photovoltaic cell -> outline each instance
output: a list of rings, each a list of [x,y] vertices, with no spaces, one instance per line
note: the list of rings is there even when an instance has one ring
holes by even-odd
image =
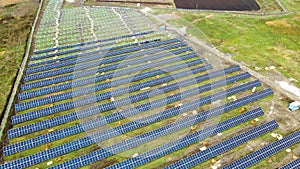
[[[239,169],[243,169],[248,167],[261,161],[266,158],[271,156],[282,150],[287,148],[299,142],[300,142],[300,130],[299,130],[287,136],[280,140],[274,142],[261,149],[250,154],[225,166],[224,169],[234,169],[232,168]]]
[[[248,141],[258,137],[262,135],[279,127],[275,120],[268,122],[261,125],[232,138],[210,147],[203,151],[200,151],[192,155],[180,160],[177,162],[165,167],[165,169],[171,169],[190,168],[195,166],[209,159],[226,152]]]
[[[107,167],[107,169],[122,168],[135,168],[152,161],[162,157],[166,155],[181,149],[185,147],[193,144],[199,141],[209,137],[213,135],[224,131],[239,124],[243,123],[258,116],[264,115],[263,114],[262,108],[258,108],[237,116],[225,121],[221,122],[218,124],[211,126],[179,139],[153,149],[144,153],[138,155],[138,157],[134,157],[121,162],[111,166]]]
[[[281,167],[280,169],[299,169],[300,167],[300,158],[297,159]]]

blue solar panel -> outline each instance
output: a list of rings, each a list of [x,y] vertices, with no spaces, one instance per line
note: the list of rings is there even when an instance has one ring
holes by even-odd
[[[86,42],[78,43],[77,44],[61,46],[53,48],[46,49],[35,51],[34,50],[34,54],[38,54],[50,52],[52,51],[64,49],[77,47],[87,45],[93,44],[101,42],[105,42],[115,40],[126,38],[137,36],[138,36],[154,33],[154,31],[148,31],[146,32],[142,32],[128,35],[124,35],[116,37],[108,38],[95,41]]]
[[[48,77],[56,76],[62,74],[69,73],[75,71],[77,71],[83,69],[95,67],[99,67],[99,64],[102,64],[102,60],[98,60],[91,63],[84,63],[78,64],[75,66],[68,67],[64,68],[61,68],[57,70],[50,70],[50,71],[33,74],[28,75],[24,76],[24,81],[26,82],[34,80],[42,79]],[[144,49],[140,46],[136,46],[138,47],[127,48],[122,50],[115,50],[106,52],[98,55],[98,58],[105,58],[123,54],[139,51],[139,50]],[[109,66],[102,67],[97,69],[98,68],[93,68],[95,69],[93,74],[95,74],[95,72],[101,72],[110,70],[114,70],[113,65],[109,65]],[[171,44],[172,48],[176,48],[188,46],[184,43],[178,43],[176,44]],[[145,58],[135,59],[134,61],[136,62],[141,61],[147,59],[147,57]],[[87,55],[91,55],[84,52],[83,56]],[[92,53],[95,54],[100,52],[93,51]],[[124,66],[123,64],[121,65],[125,67],[128,65],[124,63]],[[165,50],[163,46],[160,50]],[[117,65],[117,68],[123,68],[121,67]],[[126,55],[122,57],[127,57]],[[130,63],[131,62],[127,63],[130,64]]]
[[[44,121],[24,126],[21,127],[23,128],[15,128],[8,131],[8,135],[11,139],[12,138],[27,134],[47,128],[48,128],[65,123],[78,119],[78,114],[86,114],[86,116],[90,115],[97,114],[99,113],[101,109],[101,105],[97,106],[95,106],[84,109],[80,112],[84,112],[86,113],[75,112],[60,116]],[[211,73],[198,76],[194,78],[188,79],[178,83],[174,83],[166,86],[161,87],[156,91],[161,91],[165,93],[178,89],[180,85],[181,86],[184,87],[195,83],[194,79],[198,83],[199,83],[206,80],[227,74],[240,70],[240,66],[233,66],[222,70],[216,71]],[[109,115],[107,119],[103,119],[104,121],[113,122],[112,118],[113,119],[116,120],[120,119],[117,117],[123,117],[123,115],[121,115],[119,111],[118,113],[110,115]],[[150,91],[144,92],[139,95],[145,96],[149,96],[149,93],[153,91],[152,90]],[[149,106],[147,104],[142,106],[136,107],[139,109],[133,109],[136,110],[142,110],[145,106]],[[246,77],[249,75],[245,74],[241,76],[239,77]],[[136,112],[130,109],[129,111],[134,112]],[[98,122],[103,120],[96,119],[99,120]]]
[[[64,81],[71,81],[72,79],[72,82],[68,82],[64,84],[60,84],[58,85],[45,88],[28,92],[26,92],[18,94],[18,99],[21,100],[27,99],[56,92],[76,87],[82,86],[88,84],[106,80],[107,79],[111,79],[116,77],[133,73],[147,69],[171,63],[177,61],[180,59],[184,60],[194,58],[198,56],[200,56],[196,53],[192,53],[188,54],[185,54],[180,56],[162,60],[157,62],[153,62],[146,65],[143,65],[137,66],[133,68],[129,68],[122,70],[118,70],[114,72],[108,73],[103,75],[95,76],[95,73],[97,73],[97,70],[91,69],[87,71],[61,76],[43,81],[40,83],[49,83],[51,84],[56,83],[60,83]],[[189,48],[185,48],[162,53],[156,55],[151,57],[163,57],[170,56],[174,54],[179,54],[188,51],[192,50],[192,49],[188,47]],[[94,76],[81,80],[75,80],[78,78],[84,77],[92,75]],[[150,58],[146,59],[147,60]]]
[[[297,159],[281,167],[280,169],[299,169],[300,167],[300,158]]]
[[[47,97],[37,99],[26,102],[18,103],[20,104],[15,104],[15,107],[16,111],[21,111],[27,109],[33,108],[39,106],[56,102],[84,95],[109,88],[116,84],[121,85],[127,83],[128,83],[128,77],[120,79],[119,79],[112,82],[107,82],[77,89],[73,89],[72,91],[63,93],[61,94],[52,95]],[[165,68],[164,70],[169,70],[169,73],[170,72],[182,69],[188,67],[194,66],[202,63],[206,61],[205,59],[198,59],[186,63],[184,64],[179,64],[170,66]],[[166,72],[162,70],[152,70],[154,71],[144,72],[141,74],[133,76],[135,76],[134,81],[156,76],[157,75],[163,74]]]
[[[63,57],[65,58],[59,58],[61,59],[65,59],[59,62],[50,63],[45,65],[27,68],[26,70],[26,74],[34,73],[42,71],[49,70],[56,68],[65,67],[65,66],[78,64],[82,62],[85,62],[97,59],[102,58],[101,63],[102,64],[112,63],[113,62],[120,61],[126,58],[127,60],[130,56],[134,57],[131,55],[125,55],[116,57],[108,58],[103,58],[105,55],[102,54],[88,55],[88,53],[77,53],[79,54],[68,56]],[[180,40],[178,39],[169,39],[171,40],[159,41],[152,41],[155,43],[141,43],[139,44],[144,44],[138,48],[144,49],[156,47],[163,45],[172,44],[170,43],[180,42]],[[93,53],[95,52],[100,53],[98,52],[103,52],[107,50],[115,50],[124,47],[128,46],[127,45],[123,45],[121,46],[111,47],[111,48],[93,51]]]
[[[110,156],[140,145],[157,138],[171,133],[187,127],[199,122],[205,120],[221,113],[226,112],[227,109],[222,106],[213,110],[209,111],[190,117],[184,119],[168,125],[164,126],[160,128],[140,135],[126,140],[105,148],[97,150],[79,157],[57,165],[50,169],[58,169],[67,167],[68,168],[81,167],[97,161]],[[267,93],[260,93],[263,95],[273,91],[264,90]],[[80,145],[72,145],[79,148]],[[242,100],[239,104],[246,100]]]
[[[98,54],[95,55],[87,56],[86,53],[81,53],[83,54],[77,54],[77,57],[72,59],[71,56],[66,56],[65,58],[69,59],[67,60],[63,60],[59,62],[50,63],[45,65],[28,68],[26,69],[26,73],[33,73],[41,71],[50,70],[56,68],[64,67],[70,65],[78,64],[79,63],[97,59],[98,59],[103,56]],[[179,39],[169,39],[171,40],[159,41],[158,41],[154,43],[146,43],[141,46],[141,47],[145,49],[148,48],[159,47],[157,46],[165,45],[177,42],[181,42],[180,41]],[[124,59],[124,57],[118,56],[119,57],[103,58],[101,62],[101,63],[105,64],[114,62],[119,61]],[[116,47],[112,47],[111,51],[112,50],[115,50],[116,48],[120,48],[120,46]],[[125,58],[128,58],[132,55],[126,55],[127,57]],[[82,57],[79,56],[83,55],[82,56]]]
[[[146,87],[150,87],[154,86],[168,82],[172,80],[176,77],[178,78],[190,75],[190,73],[194,73],[193,74],[197,73],[202,72],[211,68],[211,65],[208,65],[208,68],[204,66],[199,67],[173,74],[174,75],[167,75],[163,77],[152,80],[147,81],[133,85],[132,86],[119,88],[108,92],[106,92],[99,94],[92,95],[80,98],[76,100],[64,103],[41,109],[26,113],[14,116],[12,116],[12,123],[14,124],[23,122],[27,120],[33,119],[63,111],[75,108],[76,107],[82,106],[103,100],[107,99],[124,94],[128,92],[134,92]],[[170,61],[173,59],[169,59]]]
[[[263,114],[262,108],[258,108],[237,116],[225,121],[221,122],[220,123],[206,128],[189,135],[166,144],[146,152],[141,154],[137,157],[131,158],[116,164],[112,166],[107,167],[107,169],[120,168],[135,168],[152,161],[162,157],[166,155],[181,149],[185,147],[193,144],[197,142],[213,135],[224,131],[239,124],[243,123],[258,116],[264,115]]]
[[[85,62],[102,59],[99,61],[93,61],[101,64],[105,64],[123,60],[138,56],[140,55],[137,55],[129,54],[116,57],[106,57],[109,56],[113,56],[113,54],[116,54],[129,51],[127,48],[119,50],[116,52],[115,50],[121,47],[121,46],[115,46],[117,47],[113,47],[105,49],[96,50],[89,52],[79,53],[71,55],[66,56],[62,58],[56,58],[60,60],[58,61],[60,62],[49,63],[45,65],[28,68],[26,70],[26,74],[29,74],[44,71],[48,71],[55,68],[65,67],[69,65],[78,65],[81,63],[83,66]],[[141,42],[142,45],[131,48],[133,51],[136,50],[147,49],[162,46],[160,45],[165,45],[173,43],[180,42],[180,40],[178,39],[170,39],[172,40],[161,41],[157,42],[159,41],[152,40],[151,42],[147,43]],[[128,46],[128,44],[126,45],[122,45],[123,48],[124,47]],[[138,54],[143,54],[142,52],[138,52]],[[157,48],[160,49],[164,49],[162,48]]]
[[[112,114],[85,122],[83,124],[56,131],[51,133],[21,142],[8,146],[4,147],[4,155],[8,155],[32,148],[39,145],[59,139],[85,131],[109,123],[140,113],[158,107],[177,101],[181,99],[184,99],[202,92],[204,92],[213,88],[219,87],[231,83],[250,77],[250,74],[246,73],[231,77],[198,87],[198,92],[196,92],[196,89],[191,89],[182,93],[174,94],[176,95],[168,96],[167,98],[159,99],[150,103],[143,104],[133,108],[123,110],[121,115],[120,112]],[[39,128],[37,125],[33,124],[35,126],[28,126],[28,129]],[[17,133],[24,133],[25,128],[23,126],[22,131],[18,131],[14,130],[16,134]]]
[[[104,149],[101,149],[93,152],[71,160],[56,166],[56,168],[63,168],[66,164],[70,163],[70,168],[74,168],[74,166],[83,166],[87,164],[85,160],[88,159],[89,163],[95,161],[96,161],[114,154],[136,146],[166,134],[171,133],[189,126],[195,123],[197,123],[206,119],[230,110],[234,108],[234,104],[238,107],[261,98],[269,95],[273,93],[272,90],[268,89],[257,93],[227,104],[218,108],[198,114],[198,115],[186,118],[177,122],[171,124],[149,132],[138,136],[113,145]],[[36,154],[24,157],[8,163],[4,164],[3,167],[7,167],[14,166],[14,168],[18,168],[21,164],[26,167],[47,160],[79,149],[90,145],[94,144],[94,140],[89,137],[85,137],[80,139],[69,142],[60,146],[55,147]],[[238,86],[218,94],[214,94],[214,97],[207,98],[211,101],[224,97],[226,93],[230,94],[248,89],[253,87],[254,83],[249,83],[239,86]],[[202,100],[196,103],[193,101],[188,104],[184,104],[183,106],[177,107],[177,111],[186,111],[191,108],[192,109],[196,108],[199,105],[203,104],[208,100]],[[167,112],[163,114],[154,118],[158,120],[166,118],[169,116]],[[97,142],[99,139],[107,137],[107,135],[99,135],[99,133],[95,133]],[[147,117],[142,123],[136,123],[137,126],[139,126],[150,121]],[[171,113],[179,114],[175,112],[171,112]],[[128,126],[129,129],[133,127]],[[106,134],[111,135],[109,132]],[[141,119],[136,122],[143,120]]]
[[[279,127],[275,120],[268,122],[261,125],[243,133],[236,136],[220,143],[210,147],[203,151],[198,152],[181,160],[166,167],[165,168],[165,169],[186,168],[190,168],[195,166],[209,159],[226,152],[250,140],[262,135]]]
[[[299,130],[287,136],[280,140],[274,142],[263,148],[237,160],[224,167],[224,169],[232,169],[234,168],[239,169],[243,169],[248,167],[261,161],[266,158],[271,156],[282,150],[291,146],[299,142],[300,142],[300,130]]]

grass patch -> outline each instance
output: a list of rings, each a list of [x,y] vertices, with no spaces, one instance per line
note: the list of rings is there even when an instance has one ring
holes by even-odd
[[[187,32],[192,35],[197,37],[198,31],[204,32],[213,45],[223,52],[232,55],[234,59],[240,62],[243,62],[251,68],[259,67],[263,70],[260,72],[264,74],[264,67],[269,66],[276,66],[279,72],[289,78],[292,77],[299,80],[300,75],[299,58],[300,48],[299,50],[300,20],[300,13],[293,14],[282,16],[263,17],[259,16],[250,16],[236,14],[214,13],[191,13],[177,12],[176,14],[187,21],[193,24],[196,28],[192,29],[187,29]],[[295,85],[300,86],[300,81]],[[182,24],[182,20],[180,22],[176,24]],[[172,22],[177,22],[173,20]]]
[[[27,38],[28,38],[30,31],[37,9],[38,5],[37,1],[24,0],[22,1],[11,1],[10,0],[8,4],[4,3],[7,1],[1,1],[0,10],[0,70],[1,70],[0,74],[1,78],[0,87],[0,112],[3,112],[9,95],[11,90],[20,64],[21,64],[25,50]]]

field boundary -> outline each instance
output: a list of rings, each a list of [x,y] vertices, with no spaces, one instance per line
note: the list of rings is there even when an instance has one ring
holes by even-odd
[[[23,76],[24,71],[26,67],[27,63],[30,53],[33,39],[35,30],[40,16],[41,10],[43,6],[44,2],[44,0],[40,0],[40,2],[36,16],[34,22],[32,26],[30,35],[27,42],[27,48],[22,62],[19,68],[18,74],[15,81],[13,88],[13,89],[10,95],[9,100],[5,109],[3,117],[1,121],[0,132],[0,140],[4,139],[3,138],[3,133],[5,130],[8,119],[8,118],[13,107],[13,104],[15,100],[17,92],[18,92],[19,86],[21,82],[21,80]]]

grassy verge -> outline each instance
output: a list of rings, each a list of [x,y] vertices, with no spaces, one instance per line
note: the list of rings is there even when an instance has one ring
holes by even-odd
[[[294,78],[300,81],[299,76],[300,78],[299,55],[300,51],[299,47],[300,27],[300,13],[281,16],[272,16],[268,17],[254,16],[249,16],[237,14],[215,13],[191,13],[177,12],[176,15],[180,16],[184,21],[192,24],[195,28],[191,29],[187,29],[187,32],[192,35],[197,37],[200,29],[208,38],[215,47],[231,56],[236,60],[244,63],[254,70],[256,67],[261,69],[261,74],[268,73],[263,69],[268,66],[276,66],[277,70],[288,78]],[[182,21],[172,20],[170,22],[178,25],[182,25]],[[295,83],[295,85],[300,86],[300,82]]]
[[[22,0],[24,1],[7,1],[5,0],[0,2],[0,71],[1,80],[0,83],[0,113],[2,113],[13,85],[20,63],[21,64],[25,50],[27,38],[30,32],[31,26],[33,22],[38,5],[38,1]]]

